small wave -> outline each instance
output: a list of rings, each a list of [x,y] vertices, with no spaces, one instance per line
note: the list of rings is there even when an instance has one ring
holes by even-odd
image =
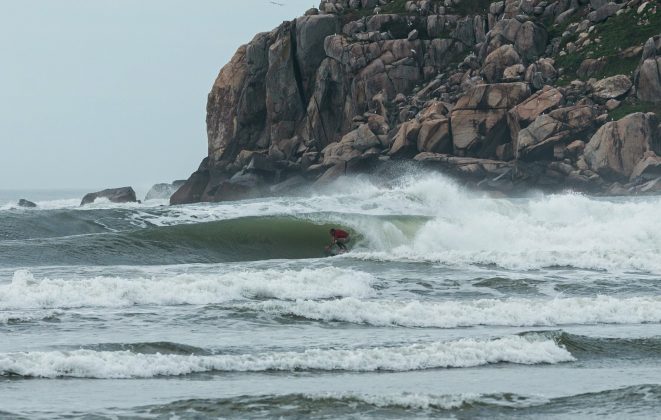
[[[154,354],[193,355],[210,355],[214,352],[201,348],[184,344],[169,342],[140,342],[138,343],[106,343],[84,346],[80,347],[83,349],[97,351],[121,352],[124,351],[139,354]]]
[[[197,414],[222,417],[261,415],[268,417],[285,417],[293,415],[317,418],[336,418],[361,412],[361,417],[368,416],[378,417],[388,414],[401,416],[410,411],[443,411],[464,410],[476,407],[483,408],[511,408],[518,409],[543,404],[549,400],[538,397],[525,396],[508,393],[480,394],[456,394],[440,395],[417,393],[379,394],[371,394],[348,392],[327,392],[329,393],[252,396],[241,396],[233,398],[213,399],[193,399],[176,401],[162,405],[142,407],[137,411],[153,414],[183,415],[184,418]]]
[[[556,398],[547,398],[535,395],[522,395],[513,393],[465,394],[436,394],[414,393],[375,394],[352,392],[336,392],[301,394],[245,396],[217,399],[192,399],[176,401],[165,404],[137,408],[133,412],[175,416],[183,418],[194,418],[198,415],[220,417],[287,417],[293,415],[309,418],[331,418],[355,416],[358,412],[361,418],[402,418],[420,415],[432,415],[436,413],[444,415],[461,414],[461,417],[478,417],[541,416],[552,415],[576,417],[580,413],[590,416],[604,415],[610,417],[627,413],[636,417],[654,416],[661,400],[661,385],[637,385],[623,388],[580,394]]]
[[[331,371],[404,371],[443,368],[458,368],[500,363],[535,364],[552,364],[576,360],[571,354],[552,340],[517,336],[488,340],[463,339],[458,341],[417,344],[400,347],[385,347],[350,349],[312,349],[301,352],[277,352],[235,355],[189,356],[167,354],[144,354],[127,351],[96,351],[88,350],[11,353],[0,354],[0,376],[45,377],[128,378],[183,375],[206,372],[242,372],[316,370]]]
[[[102,307],[121,307],[139,304],[157,305],[206,304],[225,303],[230,301],[260,298],[293,299],[317,299],[348,296],[368,297],[373,295],[374,290],[371,286],[375,279],[372,275],[359,271],[329,267],[319,269],[281,270],[276,269],[236,271],[217,275],[203,274],[181,274],[161,277],[143,278],[98,277],[68,280],[60,279],[36,279],[31,272],[24,270],[15,271],[11,284],[0,284],[0,309],[4,309]]]
[[[44,321],[55,322],[59,320],[59,316],[63,312],[51,310],[52,311],[39,311],[24,313],[26,312],[21,313],[2,311],[0,311],[0,325],[3,324],[9,325],[27,323],[38,321]]]
[[[639,360],[643,358],[657,358],[661,357],[661,337],[626,338],[604,337],[595,337],[572,334],[562,331],[546,331],[542,332],[528,332],[520,335],[532,338],[538,337],[545,338],[550,338],[560,345],[565,348],[578,358],[593,358],[604,357],[621,359],[634,359]]]
[[[4,419],[21,420],[26,420],[31,418],[29,417],[20,415],[15,413],[3,411],[4,410],[0,410],[0,418]]]
[[[267,301],[235,305],[239,308],[266,312],[279,315],[288,315],[323,321],[336,321],[383,326],[426,327],[451,328],[482,325],[503,326],[552,326],[574,324],[594,324],[611,323],[615,324],[661,322],[661,297],[642,297],[618,298],[607,296],[600,296],[591,298],[559,298],[547,300],[539,299],[482,299],[471,301],[426,302],[420,301],[366,301],[352,297],[323,301],[301,300],[290,302]]]

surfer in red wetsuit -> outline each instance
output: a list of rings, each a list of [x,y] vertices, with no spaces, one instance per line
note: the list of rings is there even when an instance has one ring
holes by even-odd
[[[336,244],[340,249],[340,250],[344,252],[349,251],[345,244],[349,239],[349,233],[343,230],[339,229],[330,229],[330,233],[332,240],[331,244],[329,248]]]

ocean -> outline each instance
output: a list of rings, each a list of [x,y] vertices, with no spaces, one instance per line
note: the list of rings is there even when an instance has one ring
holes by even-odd
[[[216,203],[169,206],[163,199],[125,205],[102,202],[79,208],[82,192],[0,192],[0,419],[124,418],[167,419],[236,418],[645,418],[658,417],[661,400],[661,197],[598,198],[572,193],[504,198],[469,191],[439,174],[420,172],[388,180],[365,177],[343,178],[323,188],[295,195]],[[351,253],[330,257],[324,252],[331,226],[351,231]],[[15,200],[23,196],[38,203],[37,209],[17,209]]]

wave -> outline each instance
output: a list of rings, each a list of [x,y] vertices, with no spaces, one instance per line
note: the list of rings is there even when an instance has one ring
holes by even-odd
[[[324,248],[330,241],[329,229],[337,225],[307,217],[297,218],[284,216],[278,217],[244,218],[190,225],[178,225],[162,227],[152,227],[122,232],[84,235],[66,237],[0,242],[0,265],[11,266],[26,266],[41,265],[45,261],[53,265],[131,265],[142,264],[161,265],[177,263],[205,263],[283,259],[317,258],[326,256]]]
[[[661,197],[604,200],[573,194],[564,194],[516,199],[495,199],[466,192],[443,176],[423,173],[411,177],[403,177],[386,184],[358,178],[339,181],[327,190],[303,197],[266,198],[234,202],[167,207],[133,207],[79,211],[64,210],[62,214],[50,216],[50,212],[22,212],[13,215],[22,219],[0,227],[0,249],[0,264],[11,266],[31,266],[45,260],[51,264],[155,264],[311,258],[323,256],[323,246],[328,240],[328,227],[339,225],[352,230],[357,238],[351,257],[373,260],[435,262],[453,266],[492,265],[514,270],[533,270],[549,267],[570,267],[592,270],[661,273],[661,230],[655,229]],[[71,223],[35,220],[39,217],[74,218]],[[45,227],[31,232],[30,225]]]
[[[146,378],[160,376],[175,376],[207,372],[307,371],[313,370],[366,372],[371,371],[407,371],[440,368],[459,368],[501,363],[532,364],[551,364],[574,361],[574,357],[553,340],[536,337],[511,336],[490,340],[463,339],[456,341],[419,344],[397,347],[383,347],[348,349],[311,349],[301,352],[277,352],[250,354],[201,356],[193,355],[186,356],[173,354],[146,354],[127,351],[100,351],[86,350],[12,353],[0,353],[0,376],[43,377],[47,378],[66,377],[97,378]]]
[[[149,413],[153,415],[163,414],[181,416],[200,414],[216,417],[252,417],[261,415],[272,418],[285,418],[294,414],[307,418],[334,418],[350,416],[360,413],[360,417],[390,418],[397,415],[401,417],[416,411],[444,411],[465,410],[473,408],[507,408],[518,409],[542,404],[548,400],[538,397],[520,395],[508,393],[480,394],[456,394],[440,395],[417,393],[383,394],[372,394],[349,392],[328,392],[313,394],[295,394],[256,396],[241,396],[233,398],[213,399],[193,399],[176,401],[161,405],[142,407],[135,411]]]
[[[179,343],[169,342],[139,342],[137,343],[106,343],[82,346],[81,349],[107,352],[127,352],[143,354],[182,355],[210,355],[215,352],[194,346]]]
[[[48,311],[22,312],[21,313],[0,311],[0,325],[4,324],[7,325],[29,323],[37,321],[42,321],[55,322],[59,321],[59,316],[63,312],[54,310],[50,310]]]
[[[576,324],[619,324],[661,322],[661,296],[620,298],[606,296],[590,297],[580,297],[547,299],[482,299],[467,301],[426,302],[422,301],[377,301],[361,300],[354,297],[322,301],[298,300],[291,302],[268,301],[239,304],[232,307],[245,310],[262,311],[280,316],[292,316],[323,321],[337,321],[380,326],[424,327],[451,328],[483,325],[498,326],[552,326]]]
[[[536,416],[553,415],[576,417],[580,413],[593,416],[604,415],[609,417],[626,413],[635,417],[653,416],[661,402],[661,386],[649,384],[632,386],[555,398],[548,398],[536,395],[524,395],[506,392],[481,394],[473,393],[451,394],[403,393],[379,394],[352,392],[326,392],[318,393],[250,396],[246,395],[231,398],[179,400],[164,404],[136,408],[133,412],[192,418],[197,415],[220,417],[287,417],[293,414],[310,418],[333,418],[354,416],[358,413],[365,418],[401,418],[421,415],[426,417],[437,412],[444,415],[458,414],[462,417]]]
[[[376,280],[372,275],[359,271],[329,267],[319,269],[281,270],[272,269],[235,271],[222,274],[180,274],[161,277],[139,277],[135,278],[97,277],[78,279],[36,279],[31,272],[24,270],[16,271],[10,284],[0,284],[0,310],[41,308],[46,309],[89,307],[121,307],[139,304],[146,305],[175,305],[190,304],[199,305],[224,303],[236,300],[274,298],[279,299],[319,299],[348,296],[359,297],[370,297],[375,293],[371,285]]]
[[[580,359],[605,357],[610,358],[639,360],[645,358],[650,358],[655,359],[661,357],[661,337],[626,338],[604,337],[594,337],[572,334],[562,331],[547,331],[543,332],[529,332],[521,334],[532,339],[538,337],[552,339],[561,346],[569,351],[576,357]]]

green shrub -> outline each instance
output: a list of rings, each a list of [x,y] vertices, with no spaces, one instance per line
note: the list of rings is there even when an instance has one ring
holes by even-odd
[[[629,114],[639,112],[654,112],[657,116],[661,117],[661,104],[657,104],[644,102],[628,103],[623,103],[617,108],[609,112],[609,116],[614,120],[618,120]]]

